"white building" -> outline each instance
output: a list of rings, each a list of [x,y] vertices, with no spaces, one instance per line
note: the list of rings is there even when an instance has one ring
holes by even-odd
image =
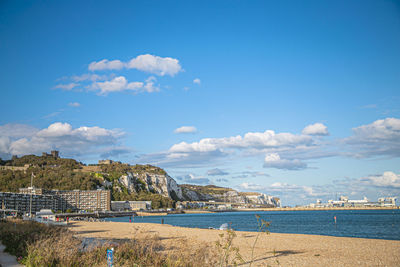
[[[129,210],[127,211],[144,210],[151,210],[151,201],[111,201],[111,209],[114,211],[122,211]]]
[[[35,220],[39,222],[45,222],[50,221],[54,222],[56,221],[56,217],[54,213],[49,209],[42,209],[38,212],[36,212],[36,215]]]

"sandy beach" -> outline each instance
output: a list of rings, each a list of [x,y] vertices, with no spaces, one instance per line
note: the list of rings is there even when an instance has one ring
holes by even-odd
[[[264,234],[260,235],[254,251],[254,266],[373,266],[400,266],[400,241],[372,239],[339,237],[293,234],[282,234],[272,233],[268,235]],[[72,222],[69,228],[76,232],[76,236],[109,239],[128,239],[134,236],[141,237],[157,235],[164,245],[172,249],[187,249],[196,248],[204,244],[210,247],[215,247],[215,242],[220,239],[219,235],[224,231],[203,229],[178,227],[167,225],[144,223],[97,222],[96,222]],[[251,258],[251,248],[258,233],[252,232],[238,232],[233,245],[238,247],[243,258],[248,262]],[[188,242],[181,243],[182,239]]]

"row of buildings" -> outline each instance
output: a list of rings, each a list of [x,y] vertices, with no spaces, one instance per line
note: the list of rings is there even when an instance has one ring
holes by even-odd
[[[222,210],[241,209],[256,208],[266,208],[277,207],[271,205],[252,203],[245,203],[223,202],[219,202],[212,200],[208,200],[210,201],[180,201],[176,202],[176,209],[201,209]]]
[[[358,200],[352,200],[350,199],[346,196],[340,196],[339,200],[330,200],[329,199],[327,203],[322,203],[322,202],[319,198],[315,203],[311,203],[308,207],[315,208],[337,207],[361,207],[359,208],[366,207],[396,207],[396,197],[384,197],[378,198],[378,202],[373,202],[369,201],[367,197],[362,198],[364,199]]]
[[[10,209],[25,213],[30,211],[37,212],[43,209],[50,209],[54,211],[80,211],[78,210],[105,211],[111,209],[111,194],[109,190],[47,190],[39,188],[30,187],[28,188],[21,188],[19,193],[5,192],[0,192],[0,203],[3,209]]]
[[[30,187],[26,188],[20,188],[19,193],[5,192],[0,192],[0,208],[6,210],[14,210],[23,213],[27,213],[31,211],[33,213],[38,212],[43,209],[47,209],[51,210],[64,212],[69,211],[75,212],[80,211],[124,211],[147,210],[151,210],[151,201],[111,201],[111,194],[110,190],[105,190],[101,189],[95,190],[48,190],[40,188]]]

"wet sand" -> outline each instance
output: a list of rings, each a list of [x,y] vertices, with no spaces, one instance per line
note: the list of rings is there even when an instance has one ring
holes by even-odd
[[[400,266],[400,241],[372,239],[339,237],[322,236],[318,235],[284,234],[272,233],[268,235],[263,233],[259,237],[254,250],[254,261],[253,266],[375,266]],[[98,222],[72,222],[70,229],[76,232],[76,236],[110,239],[126,239],[138,236],[158,235],[162,243],[168,247],[173,247],[177,249],[189,249],[198,247],[203,244],[214,248],[216,241],[220,239],[219,234],[225,231],[191,228],[186,228],[160,224],[142,223]],[[257,233],[237,231],[234,246],[238,247],[243,258],[248,262],[251,258],[251,252]],[[182,244],[181,240],[188,240],[184,248],[178,246]]]

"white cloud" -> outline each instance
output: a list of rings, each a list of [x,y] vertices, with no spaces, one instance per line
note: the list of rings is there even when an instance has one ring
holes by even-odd
[[[321,154],[314,152],[320,147],[319,143],[319,138],[307,135],[299,135],[288,133],[276,133],[270,129],[264,132],[249,132],[242,136],[241,135],[219,138],[205,138],[193,143],[182,142],[172,145],[168,151],[153,154],[143,155],[139,160],[149,162],[167,167],[187,167],[202,166],[206,163],[214,163],[218,160],[228,156],[234,157],[236,153],[241,153],[242,156],[253,157],[261,154],[272,153],[277,153],[285,159],[291,160],[294,155],[298,158],[304,157],[307,153],[311,153],[315,157],[321,157]],[[305,163],[293,162],[297,164],[297,169],[301,169]]]
[[[324,135],[329,135],[329,133],[326,126],[324,124],[320,123],[317,123],[306,126],[303,130],[302,133],[306,135],[321,135],[326,136]]]
[[[174,145],[170,148],[170,152],[197,152],[213,151],[228,148],[253,148],[260,149],[267,148],[290,147],[295,147],[299,145],[312,145],[313,139],[308,136],[298,135],[287,133],[280,133],[276,134],[273,130],[268,130],[264,132],[252,132],[246,133],[243,137],[239,135],[230,137],[218,138],[208,138],[202,139],[198,142],[190,143],[183,142]]]
[[[128,62],[125,63],[119,60],[110,61],[106,59],[97,62],[95,61],[89,64],[89,71],[110,70],[119,70],[123,68],[132,69],[136,69],[145,72],[155,74],[161,76],[168,75],[173,76],[182,71],[182,69],[179,63],[179,60],[169,57],[161,57],[148,54],[140,55],[135,58],[133,58]]]
[[[189,175],[179,176],[178,175],[177,179],[183,181],[184,183],[195,184],[203,184],[201,185],[207,184],[211,184],[211,182],[209,179],[202,176],[197,176],[193,174],[187,174]]]
[[[71,90],[76,87],[80,85],[79,83],[70,83],[68,84],[59,84],[54,87],[54,88],[58,89],[67,90],[67,91]]]
[[[39,130],[36,128],[32,126],[24,124],[6,124],[4,125],[0,125],[0,137],[9,137],[14,138],[29,137],[35,135]]]
[[[181,127],[180,127],[174,130],[174,133],[193,133],[197,132],[197,131],[196,127],[192,126],[183,126]]]
[[[159,91],[159,87],[155,84],[156,78],[152,76],[147,79],[145,83],[141,82],[128,82],[124,76],[118,76],[109,81],[99,82],[93,83],[90,87],[91,90],[99,90],[99,95],[106,95],[113,92],[132,91],[136,93],[145,92],[151,93]]]
[[[211,169],[207,171],[207,175],[212,176],[221,176],[228,175],[229,173],[222,170],[218,168],[213,168],[215,169]]]
[[[76,102],[70,102],[68,105],[72,107],[80,107],[80,103]]]
[[[237,179],[243,179],[251,177],[270,177],[270,175],[266,173],[259,171],[244,171],[236,173],[235,174],[235,175],[230,178]]]
[[[135,58],[131,59],[127,64],[127,68],[132,68],[137,69],[141,71],[152,73],[161,76],[168,75],[173,76],[182,71],[181,67],[178,60],[173,58],[167,57],[163,58],[161,57],[148,54],[140,55]]]
[[[145,155],[141,158],[156,164],[171,167],[197,167],[212,163],[216,164],[217,160],[229,157],[233,159],[238,156],[251,157],[264,155],[264,167],[291,170],[301,170],[307,168],[307,160],[341,155],[345,156],[362,157],[385,156],[400,157],[400,119],[394,118],[387,118],[383,120],[378,120],[370,124],[357,127],[353,129],[353,136],[333,142],[327,142],[322,140],[321,136],[330,134],[325,125],[318,123],[306,126],[302,134],[284,133],[277,133],[271,129],[263,132],[249,132],[243,135],[239,135],[219,138],[204,138],[192,143],[182,142],[173,145],[166,151],[158,153]],[[343,147],[338,146],[339,141],[346,146]]]
[[[352,179],[348,178],[339,180],[334,180],[332,183],[319,185],[299,185],[282,182],[277,182],[267,185],[257,184],[245,182],[237,186],[239,190],[250,191],[256,191],[279,197],[280,197],[284,205],[304,204],[315,203],[316,199],[319,198],[326,202],[330,199],[334,199],[341,195],[350,196],[354,199],[362,199],[365,195],[372,201],[377,201],[378,197],[400,196],[400,174],[390,171],[385,171],[383,174],[371,175],[364,177]]]
[[[155,85],[156,79],[154,76],[150,76],[146,81],[145,85],[143,87],[143,91],[150,93],[154,92],[158,92],[160,91],[159,86]]]
[[[119,60],[114,60],[110,61],[106,59],[103,59],[103,60],[96,62],[95,61],[90,63],[88,68],[90,71],[107,70],[119,70],[123,68],[125,64]]]
[[[400,119],[394,118],[385,118],[387,119],[377,120],[370,124],[360,126],[353,129],[353,136],[344,139],[344,142],[350,146],[352,150],[351,155],[358,157],[369,157],[385,155],[396,157],[400,157]]]
[[[132,82],[128,83],[128,82],[124,76],[118,76],[111,80],[112,81],[97,82],[93,84],[93,88],[95,89],[99,89],[100,90],[99,94],[101,95],[105,95],[111,92],[118,92],[128,90],[138,91],[139,89],[143,88],[143,83],[141,82]]]
[[[379,187],[399,188],[400,190],[400,175],[390,171],[386,171],[381,175],[373,175],[366,177],[361,178],[360,181],[365,184],[367,185]]]
[[[245,182],[239,185],[238,188],[239,190],[248,191],[254,191],[263,193],[274,196],[280,198],[283,205],[308,204],[311,202],[315,202],[316,198],[329,197],[331,193],[323,187],[317,186],[308,186],[292,184],[281,182],[276,182],[269,185],[263,185]]]
[[[267,154],[264,160],[264,165],[262,165],[266,168],[274,168],[288,170],[299,170],[307,168],[307,164],[297,159],[291,159],[293,160],[285,159],[281,159],[278,153],[271,153]]]
[[[201,80],[199,78],[195,78],[193,81],[194,84],[196,84],[200,85],[201,84]]]
[[[83,126],[78,128],[73,128],[70,124],[66,123],[56,122],[41,130],[25,125],[8,125],[0,126],[0,155],[4,156],[34,154],[39,154],[44,151],[48,151],[54,149],[60,150],[63,154],[72,156],[77,155],[99,154],[112,148],[118,145],[120,139],[124,136],[124,132],[117,130],[110,130],[102,128],[96,126],[92,127]],[[20,131],[24,129],[28,129],[25,135]],[[9,132],[10,127],[16,130],[14,132]]]
[[[258,184],[250,183],[244,182],[246,183],[242,183],[239,187],[244,190],[259,191],[264,191],[265,189],[266,188]]]
[[[75,75],[69,78],[73,81],[76,82],[90,81],[94,82],[100,80],[105,80],[109,77],[106,75],[100,75],[102,76],[95,74],[90,74],[86,73],[79,76]]]

